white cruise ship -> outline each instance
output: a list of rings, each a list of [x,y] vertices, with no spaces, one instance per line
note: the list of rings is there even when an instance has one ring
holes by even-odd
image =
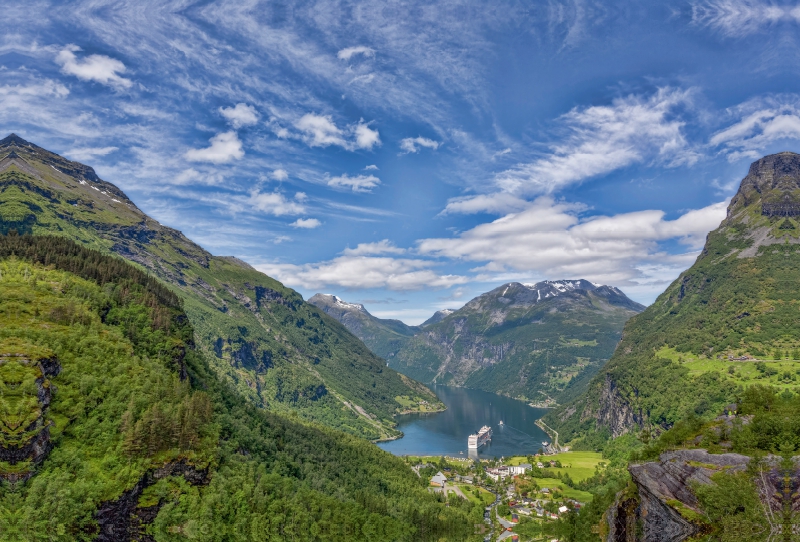
[[[468,437],[468,449],[478,449],[492,439],[492,431],[491,427],[487,426],[483,426],[478,432],[477,434],[473,434]]]

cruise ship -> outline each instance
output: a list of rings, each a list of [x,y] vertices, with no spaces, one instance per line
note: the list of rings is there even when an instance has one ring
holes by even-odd
[[[483,426],[478,432],[477,434],[470,435],[468,438],[468,448],[473,449],[478,449],[492,439],[492,431],[491,427],[487,426]]]

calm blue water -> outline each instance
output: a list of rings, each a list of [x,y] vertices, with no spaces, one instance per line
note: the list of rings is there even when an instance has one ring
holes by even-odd
[[[526,403],[487,392],[443,386],[432,386],[433,390],[448,408],[445,412],[421,415],[406,415],[398,418],[398,427],[405,435],[402,439],[378,444],[381,448],[397,455],[445,455],[458,456],[462,450],[467,457],[476,453],[467,449],[467,437],[484,425],[490,425],[494,431],[491,443],[480,448],[477,455],[482,458],[534,454],[540,449],[542,441],[550,441],[547,435],[533,423],[548,411],[530,407]],[[505,425],[499,426],[501,419]]]

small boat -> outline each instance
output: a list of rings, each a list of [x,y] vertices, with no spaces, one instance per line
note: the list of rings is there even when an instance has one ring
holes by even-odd
[[[460,451],[459,454],[462,455],[465,453],[462,451]]]
[[[501,419],[499,422],[500,427],[501,426],[505,425],[504,424],[504,423]]]

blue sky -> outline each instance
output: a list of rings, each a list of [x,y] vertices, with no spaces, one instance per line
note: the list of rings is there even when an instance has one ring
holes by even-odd
[[[800,47],[800,3],[730,0],[664,2],[555,0],[536,2],[352,2],[325,0],[297,3],[273,1],[164,2],[124,1],[22,2],[11,0],[0,23],[0,126],[44,147],[94,167],[102,178],[119,186],[148,214],[185,234],[217,255],[236,255],[307,296],[320,291],[365,304],[373,314],[418,324],[439,308],[455,308],[503,282],[583,278],[620,287],[634,299],[648,304],[695,259],[706,235],[725,215],[725,207],[752,160],[768,153],[800,149]]]

